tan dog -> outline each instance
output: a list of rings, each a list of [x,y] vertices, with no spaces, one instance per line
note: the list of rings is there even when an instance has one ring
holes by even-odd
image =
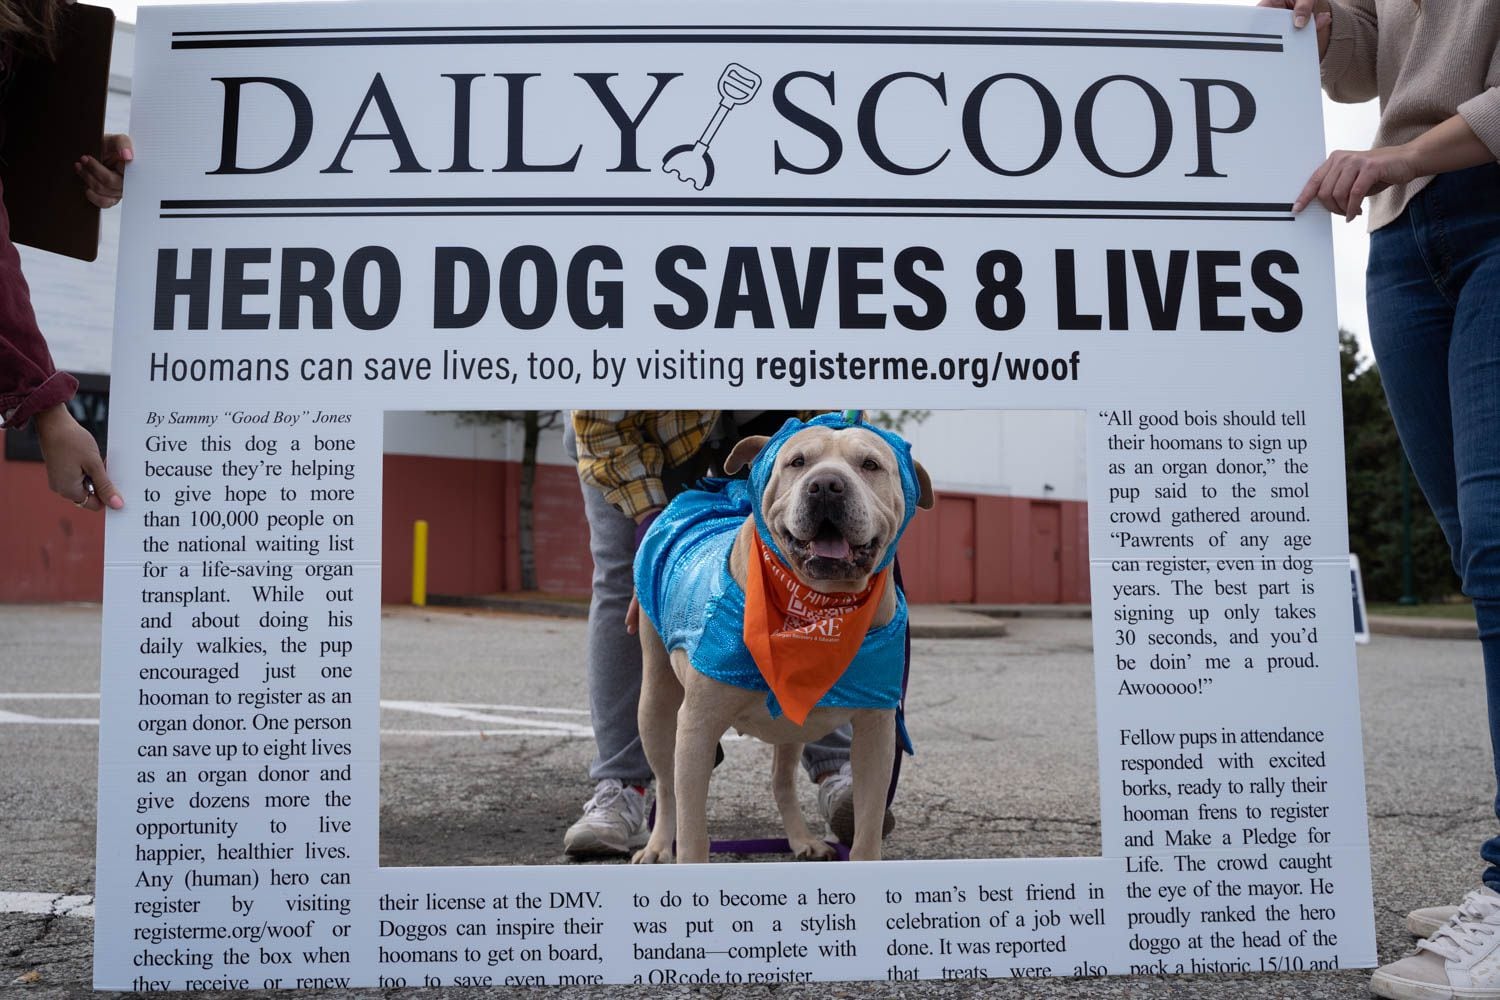
[[[793,852],[800,859],[831,859],[834,851],[808,829],[796,795],[795,777],[802,746],[850,722],[853,728],[851,755],[856,833],[850,854],[852,860],[878,860],[881,855],[881,829],[896,743],[895,711],[815,707],[802,725],[769,713],[764,692],[739,688],[704,675],[692,666],[684,649],[668,653],[653,624],[642,614],[640,622],[644,669],[638,719],[643,745],[657,781],[657,816],[648,844],[633,857],[633,863],[671,862],[675,839],[679,863],[707,862],[709,853],[706,817],[708,786],[718,741],[730,727],[775,745],[771,787]],[[806,586],[823,593],[857,593],[864,590],[907,517],[897,460],[890,446],[869,430],[807,427],[785,441],[761,499],[765,523],[796,577]],[[743,589],[755,530],[754,518],[745,519],[730,550],[730,573]],[[731,475],[750,463],[769,439],[753,436],[735,446],[724,466]],[[885,587],[871,629],[891,622],[897,608],[894,584]],[[927,473],[918,464],[919,508],[933,507],[933,493]]]

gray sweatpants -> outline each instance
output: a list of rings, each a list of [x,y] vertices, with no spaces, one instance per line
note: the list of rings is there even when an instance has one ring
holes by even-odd
[[[633,593],[634,521],[605,500],[600,491],[580,481],[589,529],[589,541],[594,567],[588,621],[588,680],[590,715],[598,752],[589,771],[591,780],[614,778],[630,784],[649,784],[652,774],[639,738],[637,715],[641,686],[642,664],[639,639],[625,631],[624,620]],[[839,768],[849,759],[850,731],[847,725],[803,749],[803,767],[812,779]],[[565,431],[565,450],[576,466],[577,452],[576,441],[570,420]]]

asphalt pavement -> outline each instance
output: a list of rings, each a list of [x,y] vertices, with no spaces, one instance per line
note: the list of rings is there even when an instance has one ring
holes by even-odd
[[[392,609],[383,620],[381,861],[402,866],[564,863],[560,837],[592,790],[585,773],[592,753],[583,676],[584,628],[582,621],[467,610]],[[918,755],[907,762],[886,855],[895,859],[1075,856],[1099,854],[1096,749],[1088,620],[1007,618],[1007,636],[916,640],[908,719]],[[0,607],[0,983],[0,997],[68,998],[87,995],[90,981],[100,613],[95,606]],[[1478,645],[1449,639],[1379,636],[1359,652],[1378,942],[1382,962],[1401,956],[1410,945],[1401,924],[1409,908],[1457,900],[1479,880],[1478,844],[1496,831]],[[1255,998],[1364,996],[1366,971],[1298,976],[1127,978],[1014,983],[832,984],[634,990],[644,996],[820,998],[829,997]],[[769,749],[751,741],[729,741],[709,816],[714,837],[773,837],[780,831],[767,788]],[[592,1000],[617,999],[627,987],[558,991],[375,990],[302,993],[314,998],[569,995]],[[812,791],[804,782],[805,811],[813,816]]]

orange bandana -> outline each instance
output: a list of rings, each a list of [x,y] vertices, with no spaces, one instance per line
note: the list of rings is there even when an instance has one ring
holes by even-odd
[[[755,545],[747,560],[746,603],[743,637],[750,654],[786,716],[797,725],[803,724],[812,708],[830,691],[855,657],[869,629],[890,575],[889,568],[878,573],[863,592],[826,594],[809,589],[781,564],[757,533],[752,533]]]

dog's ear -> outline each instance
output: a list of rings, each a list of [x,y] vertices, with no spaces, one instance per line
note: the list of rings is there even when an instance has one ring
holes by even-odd
[[[920,462],[914,463],[919,489],[918,508],[923,509],[932,509],[935,504],[935,493],[929,475]]]
[[[734,475],[751,463],[770,439],[762,434],[741,439],[734,447],[724,462],[724,472],[728,475]]]

